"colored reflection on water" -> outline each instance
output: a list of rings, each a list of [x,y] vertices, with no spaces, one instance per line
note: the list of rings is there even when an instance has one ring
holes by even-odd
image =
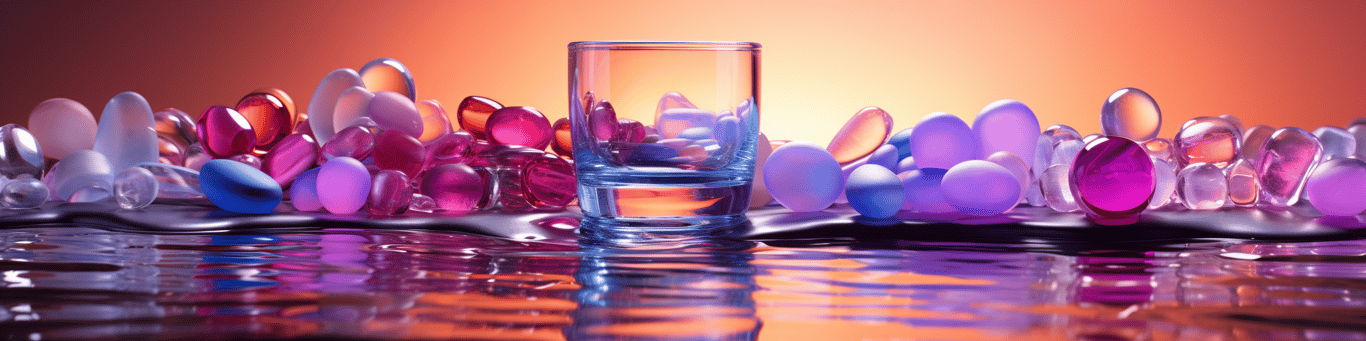
[[[124,338],[364,338],[368,339],[587,340],[880,340],[901,339],[970,340],[1329,340],[1366,338],[1366,240],[1284,243],[1212,240],[1116,250],[1087,248],[1041,240],[1016,245],[839,239],[697,241],[623,248],[586,242],[578,245],[517,241],[457,233],[413,230],[333,229],[302,233],[197,235],[147,235],[77,227],[0,229],[0,335],[10,339]]]

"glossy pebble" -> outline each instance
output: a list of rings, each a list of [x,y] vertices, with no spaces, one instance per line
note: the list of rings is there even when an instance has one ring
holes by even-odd
[[[1086,214],[1101,223],[1135,222],[1138,214],[1147,208],[1156,184],[1152,160],[1143,147],[1129,139],[1121,137],[1108,136],[1099,138],[1088,144],[1078,155],[1069,172],[1069,181],[1073,196]]]
[[[898,159],[904,159],[913,155],[910,146],[910,136],[913,131],[913,128],[906,128],[888,137],[887,143],[896,147],[898,151]]]
[[[762,207],[767,205],[773,201],[773,197],[768,190],[766,184],[762,179],[768,158],[772,155],[773,148],[765,134],[760,132],[756,140],[757,148],[755,162],[755,179],[752,183],[749,207],[754,208]]]
[[[1258,125],[1246,129],[1243,136],[1243,141],[1241,154],[1244,159],[1255,162],[1258,158],[1260,152],[1265,143],[1276,130],[1276,129],[1263,125]]]
[[[45,179],[57,200],[68,200],[73,193],[83,188],[90,187],[102,188],[107,190],[111,188],[114,173],[108,160],[100,153],[90,150],[80,150],[70,154],[60,162],[54,165]]]
[[[368,210],[371,214],[380,215],[394,215],[403,213],[408,209],[413,196],[413,191],[410,180],[403,172],[386,169],[378,172],[373,178],[368,199]]]
[[[454,163],[464,163],[474,156],[474,152],[475,138],[468,131],[461,130],[441,137],[431,142],[424,145],[424,169],[443,164]]]
[[[256,92],[244,96],[233,108],[248,121],[256,136],[256,149],[263,151],[269,150],[279,141],[292,132],[294,117],[283,100],[272,93],[264,92]]]
[[[236,161],[250,166],[259,170],[260,170],[262,166],[262,162],[260,158],[254,155],[250,154],[241,154],[237,155],[231,156],[225,159]]]
[[[1223,114],[1218,116],[1218,117],[1226,120],[1233,124],[1237,128],[1238,134],[1241,138],[1243,132],[1246,130],[1240,119],[1232,115],[1227,114]]]
[[[1197,163],[1209,163],[1221,168],[1226,166],[1241,156],[1241,137],[1238,133],[1238,128],[1230,121],[1215,117],[1197,117],[1184,123],[1174,139],[1172,140],[1176,158],[1181,165],[1187,165]]]
[[[877,107],[866,107],[854,114],[836,134],[826,148],[835,158],[838,163],[845,164],[866,156],[882,145],[890,134],[893,126],[893,120],[890,114]]]
[[[502,108],[489,115],[486,125],[487,132],[491,142],[506,145],[515,145],[524,146],[536,149],[545,149],[553,138],[553,132],[547,118],[534,108],[517,106]]]
[[[375,147],[372,155],[375,160],[375,165],[381,169],[396,170],[413,177],[417,176],[424,166],[425,149],[422,143],[414,137],[397,130],[383,130],[376,138]]]
[[[42,102],[35,107],[29,117],[27,126],[36,138],[39,144],[45,146],[43,152],[46,157],[61,160],[69,154],[78,150],[93,149],[97,130],[96,120],[87,107],[76,101],[64,98],[54,98]]]
[[[386,130],[397,130],[414,137],[422,136],[424,129],[422,117],[413,101],[403,95],[388,91],[375,92],[374,97],[368,104],[368,116],[375,121],[379,128]]]
[[[422,194],[431,197],[441,209],[449,211],[460,212],[469,211],[476,208],[487,197],[488,189],[486,179],[469,166],[457,163],[440,165],[427,170],[424,174],[419,186]]]
[[[679,92],[668,92],[657,102],[656,115],[656,122],[661,114],[668,110],[681,108],[688,109],[695,109],[699,108]]]
[[[897,170],[898,174],[904,172],[911,170],[918,169],[919,167],[915,162],[914,157],[907,157],[897,162]]]
[[[1144,147],[1147,151],[1150,157],[1170,162],[1175,162],[1174,146],[1170,140],[1163,138],[1155,138],[1142,143]]]
[[[586,121],[589,127],[589,133],[598,141],[618,141],[620,132],[620,119],[617,118],[614,107],[607,101],[602,101],[593,105],[588,113]]]
[[[1347,158],[1356,155],[1357,142],[1354,135],[1344,129],[1330,126],[1324,126],[1313,131],[1313,134],[1318,138],[1324,149],[1323,155],[1323,159],[1327,160],[1339,158]]]
[[[999,151],[986,157],[985,160],[1001,166],[1008,170],[1015,177],[1017,182],[1020,186],[1019,197],[1016,201],[1018,203],[1024,201],[1027,192],[1033,179],[1029,166],[1018,156],[1008,151]]]
[[[923,168],[897,174],[904,187],[905,198],[902,210],[912,210],[924,213],[948,213],[958,211],[955,207],[948,203],[941,187],[942,181],[947,170],[934,168]]]
[[[655,126],[661,137],[666,139],[677,138],[687,129],[700,127],[707,128],[713,127],[718,117],[715,113],[707,110],[692,108],[673,108],[665,110],[656,117]]]
[[[1050,165],[1070,165],[1074,164],[1078,154],[1085,148],[1085,143],[1080,140],[1064,140],[1056,144],[1050,157]]]
[[[489,98],[477,96],[470,96],[463,99],[455,113],[456,117],[453,118],[453,122],[457,122],[462,130],[467,131],[478,139],[487,139],[485,131],[486,122],[491,114],[504,107],[499,103]]]
[[[169,108],[154,113],[154,127],[158,136],[167,138],[179,145],[183,148],[190,145],[199,143],[199,139],[196,126],[196,121],[183,111],[175,108]]]
[[[976,136],[964,121],[957,117],[947,113],[939,112],[924,117],[913,130],[910,139],[911,149],[918,165],[923,168],[933,168],[948,169],[961,162],[978,158],[979,150]]]
[[[135,167],[144,169],[150,172],[158,184],[157,188],[156,199],[176,203],[194,202],[206,198],[199,182],[200,173],[196,171],[183,167],[154,163],[138,163]]]
[[[294,101],[291,96],[286,93],[282,90],[277,88],[264,87],[252,91],[251,93],[258,93],[271,95],[282,103],[285,111],[289,113],[291,125],[287,128],[293,128],[293,123],[301,121],[307,117],[306,113],[298,111]]]
[[[980,149],[980,158],[985,158],[999,151],[1006,151],[1015,155],[1024,161],[1026,165],[1033,164],[1034,152],[1038,135],[1040,131],[1040,126],[1037,118],[1030,108],[1018,101],[1006,99],[994,102],[988,105],[979,112],[972,125],[972,129],[977,138]]]
[[[1081,140],[1082,136],[1079,132],[1070,126],[1062,125],[1052,125],[1044,130],[1041,134],[1049,137],[1052,144],[1056,145],[1057,143],[1068,140]]]
[[[225,211],[252,214],[264,214],[273,212],[282,200],[283,192],[280,186],[267,175],[259,170],[241,162],[223,159],[206,162],[200,172],[200,185],[209,201]]]
[[[1109,96],[1102,107],[1101,114],[1102,131],[1106,135],[1124,137],[1134,141],[1146,141],[1157,137],[1161,124],[1162,119],[1160,110],[1156,102],[1150,95],[1143,91],[1135,88],[1125,88],[1116,91]]]
[[[158,135],[158,162],[171,165],[184,166],[185,152],[179,144],[164,136]]]
[[[440,103],[435,100],[425,100],[414,103],[421,117],[423,129],[421,136],[417,136],[419,140],[425,143],[434,140],[439,137],[452,132],[452,127],[447,117],[447,113]]]
[[[1176,174],[1178,170],[1173,162],[1154,158],[1153,161],[1155,185],[1154,190],[1148,205],[1149,210],[1163,207],[1171,203],[1177,189],[1176,180]]]
[[[415,101],[415,94],[414,79],[409,69],[400,62],[392,58],[379,58],[366,63],[357,73],[367,89],[374,92],[387,91],[401,94],[411,101]]]
[[[1097,139],[1103,136],[1104,135],[1098,134],[1090,134],[1083,137],[1082,140],[1083,143],[1088,143]]]
[[[810,212],[822,210],[830,206],[844,190],[844,178],[839,164],[830,153],[818,145],[805,141],[793,141],[776,148],[766,161],[763,180],[771,195],[782,205],[796,212]]]
[[[564,159],[544,153],[542,157],[535,158],[522,167],[520,174],[521,195],[528,203],[532,207],[539,209],[559,209],[568,205],[577,198],[577,181],[572,163]]]
[[[357,119],[364,117],[368,118],[369,106],[371,101],[375,98],[375,94],[362,87],[353,87],[345,90],[339,95],[331,117],[331,131],[338,132],[348,127],[354,126]]]
[[[691,127],[693,128],[684,129],[678,136],[678,138],[686,139],[695,141],[713,139],[713,131],[711,127]]]
[[[1229,201],[1238,206],[1252,206],[1257,203],[1260,192],[1260,186],[1256,171],[1251,161],[1240,159],[1235,162],[1224,169],[1227,184]]]
[[[865,164],[853,170],[846,182],[845,190],[851,207],[864,216],[877,219],[889,218],[897,213],[903,206],[905,199],[904,187],[897,175],[890,170],[879,165]]]
[[[723,147],[729,149],[733,149],[736,144],[744,140],[745,136],[741,126],[741,120],[734,116],[725,116],[718,119],[715,127],[713,130],[713,138]],[[640,133],[644,132],[643,126],[640,126]],[[642,138],[635,141],[643,140],[643,133]],[[637,121],[636,125],[640,125]]]
[[[183,165],[187,168],[197,171],[202,167],[202,165],[208,161],[213,159],[213,156],[204,151],[202,144],[193,144],[187,147],[183,155]]]
[[[1366,159],[1366,123],[1362,123],[1358,124],[1351,124],[1346,130],[1353,135],[1356,142],[1357,142],[1356,155],[1362,159]]]
[[[147,169],[136,167],[131,167],[122,171],[115,177],[112,194],[119,206],[124,209],[139,209],[150,205],[156,198],[159,191],[157,178]]]
[[[573,159],[572,134],[568,118],[561,118],[551,125],[554,132],[554,140],[551,145],[551,149],[559,156]]]
[[[1223,207],[1228,194],[1227,179],[1219,167],[1209,163],[1194,163],[1183,168],[1177,175],[1177,192],[1183,205],[1189,210],[1211,210]]]
[[[5,183],[0,189],[0,200],[6,208],[13,209],[29,209],[39,207],[49,199],[50,194],[50,190],[43,182],[31,177],[20,177]]]
[[[333,113],[339,98],[344,91],[353,87],[365,87],[364,83],[358,74],[352,69],[344,68],[332,71],[323,78],[310,99],[307,112],[309,116],[310,126],[315,138],[320,143],[327,143],[337,131],[334,127]]]
[[[1305,187],[1310,202],[1319,212],[1329,216],[1356,216],[1366,210],[1366,161],[1349,158],[1326,160],[1314,170]]]
[[[317,176],[320,168],[312,168],[302,173],[296,177],[290,187],[290,200],[295,210],[309,212],[322,210],[322,205],[317,193]]]
[[[428,196],[418,193],[414,193],[410,201],[409,207],[409,211],[412,211],[426,213],[430,213],[440,209],[435,200]]]
[[[95,138],[94,149],[106,157],[113,169],[121,170],[140,162],[156,162],[158,158],[158,141],[154,130],[153,113],[146,99],[134,92],[123,92],[112,98],[104,108]]]
[[[26,174],[36,179],[41,179],[46,168],[46,160],[36,137],[23,127],[17,124],[7,124],[0,128],[0,176],[12,179]]]
[[[945,173],[941,185],[945,200],[959,211],[975,216],[993,216],[1004,212],[1014,207],[1021,199],[1021,183],[1009,170],[997,164],[982,160],[969,160],[956,165]]]
[[[347,157],[337,157],[328,161],[321,166],[317,177],[317,192],[320,203],[327,211],[336,214],[350,214],[355,212],[365,205],[371,188],[371,177],[369,172],[361,162],[353,158]]]
[[[288,188],[295,178],[307,170],[313,168],[317,161],[319,154],[319,147],[311,136],[303,134],[293,134],[285,137],[263,156],[261,169],[284,188]]]
[[[370,156],[373,150],[375,143],[375,136],[370,129],[365,127],[353,126],[342,130],[335,135],[333,139],[324,144],[320,149],[318,163],[321,164],[337,157],[348,157],[359,160],[364,159]]]
[[[235,155],[251,153],[254,149],[256,144],[256,136],[249,122],[234,109],[222,106],[214,106],[205,110],[198,119],[197,128],[204,151],[215,158],[224,158]]]
[[[1047,168],[1041,176],[1040,181],[1040,190],[1048,207],[1059,212],[1075,212],[1081,209],[1076,199],[1071,191],[1071,186],[1069,176],[1070,166],[1064,165],[1054,165]]]
[[[1275,206],[1291,206],[1297,203],[1309,172],[1322,159],[1323,149],[1317,138],[1308,132],[1298,128],[1288,127],[1275,131],[1264,144],[1258,158],[1254,163],[1261,189],[1260,202]]]

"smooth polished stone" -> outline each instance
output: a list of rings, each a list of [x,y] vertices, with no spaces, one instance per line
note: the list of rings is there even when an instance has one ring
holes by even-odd
[[[108,160],[100,153],[90,150],[80,150],[70,154],[52,167],[44,180],[55,195],[55,199],[67,201],[73,193],[82,188],[93,187],[111,189],[114,174],[113,169]]]
[[[76,101],[65,98],[52,98],[37,105],[30,114],[27,127],[35,136],[39,144],[45,146],[43,152],[46,157],[61,160],[69,154],[78,150],[93,149],[97,130],[97,124],[93,115],[87,107]]]
[[[813,212],[830,207],[844,190],[844,178],[839,164],[830,153],[818,145],[807,141],[793,141],[776,148],[767,160],[763,174],[763,180],[771,195],[782,205],[796,212]]]
[[[1319,212],[1329,216],[1356,216],[1366,211],[1366,161],[1350,158],[1339,158],[1325,161],[1316,168],[1308,180],[1305,188],[1310,202]]]
[[[1014,207],[1021,199],[1020,182],[1008,169],[990,161],[978,160],[969,160],[956,165],[945,173],[941,185],[945,200],[958,211],[977,216],[991,216],[1000,214]]]
[[[440,209],[435,200],[428,196],[418,193],[414,193],[411,199],[409,206],[410,211],[426,213],[430,213]]]
[[[615,140],[629,143],[642,143],[647,135],[647,130],[641,122],[629,119],[618,119],[618,129]]]
[[[561,118],[551,125],[554,132],[554,140],[551,145],[551,150],[558,155],[563,157],[572,159],[573,155],[572,132],[568,118]]]
[[[154,128],[153,112],[146,99],[134,92],[124,92],[113,97],[105,107],[100,119],[93,150],[100,153],[106,157],[113,169],[121,170],[140,162],[156,162],[158,158],[158,142]]]
[[[412,200],[414,192],[407,174],[396,170],[386,169],[378,172],[373,178],[368,199],[368,211],[375,215],[396,215],[407,211]]]
[[[477,96],[468,96],[462,100],[457,109],[453,122],[457,122],[462,130],[467,131],[475,137],[479,139],[487,139],[485,128],[487,120],[492,113],[504,107],[500,103],[489,98]]]
[[[1163,138],[1155,138],[1142,143],[1142,144],[1147,151],[1150,157],[1170,162],[1176,162],[1175,150],[1173,144],[1170,140]]]
[[[364,83],[356,71],[348,68],[342,68],[331,72],[323,78],[310,99],[307,112],[309,116],[309,120],[313,135],[319,143],[327,143],[338,130],[334,128],[333,112],[340,96],[345,91],[353,87],[365,87]]]
[[[184,166],[185,152],[180,145],[165,136],[158,135],[158,162],[170,165]]]
[[[893,122],[892,115],[877,107],[866,107],[854,114],[842,127],[836,134],[826,148],[835,158],[838,163],[845,164],[866,156],[882,145],[892,131]]]
[[[870,154],[866,156],[866,164],[873,164],[881,166],[890,170],[894,170],[898,168],[898,152],[895,146],[884,144],[876,149]]]
[[[204,164],[199,177],[200,185],[209,201],[225,211],[238,213],[257,214],[271,213],[280,203],[283,197],[283,192],[281,188],[276,182],[263,172],[246,164],[232,160],[220,159],[210,161]]]
[[[20,177],[7,182],[0,189],[0,203],[3,203],[5,208],[14,209],[28,209],[37,208],[47,201],[50,195],[50,189],[41,181],[31,177]]]
[[[1265,143],[1275,131],[1276,129],[1263,125],[1258,125],[1246,129],[1244,132],[1241,154],[1244,159],[1255,162],[1258,158],[1261,150]]]
[[[1200,162],[1188,165],[1177,174],[1177,192],[1181,199],[1182,204],[1189,210],[1211,210],[1223,207],[1228,196],[1227,178],[1220,168],[1212,164]]]
[[[773,201],[773,197],[768,190],[766,185],[762,178],[767,163],[767,159],[771,156],[773,149],[768,139],[764,133],[760,132],[756,140],[757,151],[755,161],[756,166],[754,172],[756,180],[752,182],[749,207],[754,208],[762,207],[767,205]]]
[[[1036,116],[1029,107],[1019,101],[1004,99],[989,104],[979,112],[972,125],[972,129],[977,138],[980,149],[980,158],[985,158],[999,151],[1007,151],[1017,156],[1028,165],[1033,164],[1034,152],[1040,129],[1040,125]]]
[[[149,170],[139,167],[131,167],[122,171],[115,177],[112,194],[119,206],[124,209],[139,209],[148,206],[156,199],[159,192],[159,184],[155,176]]]
[[[883,219],[891,217],[899,211],[905,202],[905,196],[904,187],[896,174],[883,166],[871,164],[865,164],[853,170],[846,181],[845,190],[850,206],[864,216],[876,219]]]
[[[567,160],[548,154],[544,154],[540,157],[534,158],[523,166],[520,173],[520,186],[522,190],[522,197],[528,202],[531,207],[538,209],[561,209],[577,199],[577,180],[575,176],[573,164]]]
[[[366,204],[371,187],[371,177],[369,172],[361,162],[353,158],[347,157],[338,157],[325,162],[318,170],[316,191],[321,204],[328,212],[336,214],[350,214],[356,212]]]
[[[488,116],[486,127],[490,142],[505,145],[518,145],[542,150],[546,148],[553,138],[553,132],[548,119],[533,107],[516,106],[501,108]]]
[[[887,143],[896,147],[898,151],[898,159],[904,159],[913,155],[910,146],[910,136],[913,131],[913,128],[907,128],[896,133],[889,137]]]
[[[223,106],[214,106],[205,110],[198,119],[197,129],[204,151],[215,158],[224,158],[235,155],[252,153],[256,145],[256,136],[250,123],[239,113],[234,109]]]
[[[317,178],[320,168],[312,168],[302,173],[296,177],[290,187],[290,201],[297,211],[312,212],[318,211],[323,208],[317,192]]]
[[[344,129],[355,125],[356,120],[363,117],[373,121],[368,115],[370,102],[375,98],[375,94],[364,88],[358,86],[346,89],[339,95],[331,117],[332,121],[331,131],[335,132],[339,132]]]
[[[411,101],[415,101],[415,94],[414,79],[409,69],[396,59],[390,58],[378,58],[367,63],[359,70],[358,74],[368,90],[373,92],[386,91],[397,93],[407,97]]]
[[[1008,170],[1016,179],[1020,186],[1020,196],[1016,202],[1023,202],[1032,181],[1033,177],[1028,165],[1019,156],[1007,151],[999,151],[986,157],[985,160],[1001,166]]]
[[[904,172],[911,170],[918,169],[918,165],[914,162],[914,157],[907,157],[897,162],[897,170],[898,174]]]
[[[291,133],[293,127],[294,115],[288,108],[283,100],[272,93],[264,92],[256,92],[244,96],[233,108],[248,121],[256,136],[256,149],[263,151],[270,150],[278,141]]]
[[[944,213],[957,212],[956,208],[948,203],[941,186],[943,178],[948,170],[933,168],[922,168],[897,174],[904,187],[905,199],[901,210],[911,210],[926,213]]]
[[[1274,206],[1291,206],[1297,204],[1309,172],[1322,160],[1323,148],[1319,141],[1310,133],[1299,128],[1287,127],[1275,131],[1264,144],[1254,165],[1262,191],[1258,201]]]
[[[293,183],[295,178],[307,170],[315,167],[319,154],[319,147],[311,136],[303,134],[293,134],[285,137],[270,150],[262,159],[262,170],[284,188],[288,188]]]
[[[213,157],[203,150],[202,144],[197,143],[191,145],[185,150],[183,162],[185,167],[197,171],[201,168],[203,164],[213,159]]]
[[[196,126],[196,121],[185,112],[175,108],[169,108],[154,113],[155,129],[158,136],[166,137],[183,148],[189,145],[199,143],[199,139]]]
[[[422,136],[424,131],[423,120],[413,100],[397,93],[386,91],[374,92],[374,98],[369,102],[367,116],[374,120],[380,129],[400,131],[414,137]]]
[[[1241,137],[1238,133],[1238,128],[1230,121],[1215,117],[1197,117],[1184,123],[1182,127],[1172,141],[1176,157],[1180,165],[1187,165],[1197,163],[1208,163],[1221,168],[1226,166],[1241,157]]]
[[[1108,97],[1103,106],[1101,112],[1102,130],[1105,135],[1124,137],[1134,141],[1146,141],[1157,137],[1162,121],[1161,112],[1155,100],[1150,95],[1143,91],[1135,88],[1125,88],[1116,91]]]
[[[713,127],[718,118],[717,114],[707,110],[692,108],[672,108],[667,109],[657,116],[655,126],[661,137],[665,139],[680,138],[682,133],[687,129],[700,127],[707,128]]]
[[[1059,212],[1075,212],[1081,210],[1080,205],[1072,193],[1069,176],[1070,166],[1064,165],[1053,165],[1045,169],[1040,178],[1040,190],[1048,207]]]
[[[160,199],[172,203],[182,203],[188,200],[204,199],[205,195],[199,181],[200,173],[188,168],[157,163],[140,163],[134,166],[147,170],[154,176],[157,183],[156,199]]]
[[[408,134],[395,130],[384,130],[376,137],[375,148],[372,154],[379,169],[396,170],[415,178],[424,168],[425,148],[421,142]]]
[[[431,197],[442,210],[457,212],[469,211],[479,207],[481,202],[486,200],[489,190],[486,178],[467,165],[457,163],[436,166],[425,171],[419,185],[420,193],[427,196]]]
[[[461,130],[441,137],[424,145],[424,169],[434,167],[441,164],[458,163],[465,163],[475,156],[474,146],[476,142],[475,138],[467,131]]]
[[[1252,206],[1257,203],[1260,192],[1260,187],[1257,174],[1252,162],[1245,159],[1239,159],[1224,169],[1227,184],[1229,201],[1238,206]]]
[[[262,166],[262,162],[260,158],[254,155],[250,154],[241,154],[237,155],[231,156],[225,159],[236,161],[243,163],[256,169],[260,170]]]
[[[446,111],[437,100],[424,100],[414,103],[421,117],[423,129],[422,135],[417,138],[424,143],[429,142],[443,135],[453,132],[452,126],[448,120]]]
[[[618,141],[618,135],[621,131],[620,124],[620,119],[617,118],[614,108],[610,102],[604,100],[592,106],[590,111],[588,111],[586,120],[589,132],[596,141]]]
[[[1152,160],[1144,148],[1133,141],[1123,137],[1107,136],[1091,142],[1078,155],[1069,172],[1069,181],[1073,196],[1081,208],[1090,217],[1102,223],[1130,223],[1136,220],[1138,214],[1147,208],[1156,184]]]
[[[7,124],[0,128],[0,176],[12,179],[25,174],[29,175],[36,179],[41,179],[46,169],[46,161],[40,145],[37,138],[22,126],[15,124]]]
[[[1176,174],[1179,170],[1176,167],[1174,162],[1153,158],[1155,184],[1154,191],[1148,205],[1148,209],[1155,209],[1160,208],[1172,203],[1177,188],[1176,181]]]
[[[1348,158],[1356,155],[1357,142],[1354,135],[1344,129],[1330,126],[1324,126],[1313,131],[1313,134],[1318,138],[1324,149],[1323,159],[1327,160],[1339,158]]]
[[[948,169],[961,162],[978,158],[979,152],[977,138],[965,122],[956,116],[947,113],[937,112],[924,117],[915,127],[910,138],[911,149],[918,165],[923,168],[933,168]]]
[[[337,157],[348,157],[359,160],[365,159],[371,155],[375,144],[375,136],[370,128],[354,126],[342,130],[337,133],[334,138],[323,145],[320,149],[317,163],[321,164]]]

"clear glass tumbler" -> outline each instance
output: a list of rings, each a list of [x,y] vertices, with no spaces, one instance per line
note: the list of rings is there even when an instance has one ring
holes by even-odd
[[[760,44],[743,42],[615,42],[591,41],[569,43],[570,122],[580,202],[585,218],[597,223],[650,230],[687,229],[699,226],[730,226],[744,221],[754,174],[759,117]]]

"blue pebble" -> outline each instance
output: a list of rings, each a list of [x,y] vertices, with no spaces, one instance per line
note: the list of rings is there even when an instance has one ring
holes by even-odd
[[[898,162],[897,167],[897,172],[898,174],[909,171],[919,169],[915,162],[914,157],[907,157],[902,159]]]
[[[888,218],[900,211],[905,201],[905,193],[901,180],[890,170],[882,166],[874,164],[866,164],[855,169],[848,178],[845,187],[849,205],[865,217],[880,219]]]
[[[663,162],[679,156],[679,151],[666,145],[658,144],[640,144],[635,146],[628,159],[628,163],[650,163]]]
[[[692,127],[684,130],[680,133],[678,137],[681,138],[696,140],[712,139],[712,129],[709,127]]]
[[[884,144],[878,148],[868,156],[867,164],[878,165],[890,170],[898,169],[897,168],[898,161],[902,158],[898,157],[898,150],[895,146],[888,144]]]
[[[724,116],[717,120],[714,132],[715,138],[720,144],[728,146],[736,144],[740,141],[742,136],[740,120],[734,116]]]
[[[223,210],[239,213],[261,214],[270,213],[281,203],[283,192],[280,186],[269,176],[263,172],[244,163],[226,159],[211,160],[204,164],[200,171],[200,185],[209,200]]]
[[[898,152],[898,159],[904,159],[912,156],[912,153],[910,143],[910,138],[913,128],[907,128],[896,133],[888,139],[887,143],[896,147]]]

